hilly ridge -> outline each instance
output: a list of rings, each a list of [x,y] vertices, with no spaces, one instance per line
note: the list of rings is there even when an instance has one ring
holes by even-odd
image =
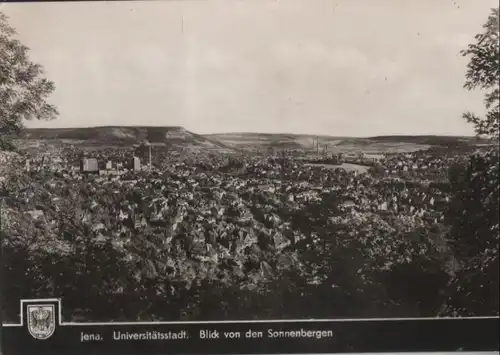
[[[163,126],[159,127],[147,126],[103,126],[101,127],[69,128],[61,128],[49,129],[43,128],[27,129],[22,139],[27,141],[31,140],[52,141],[63,141],[70,144],[83,145],[124,146],[128,146],[148,141],[153,145],[162,145],[180,148],[205,149],[226,150],[235,150],[223,143],[218,141],[189,131],[179,126]]]
[[[83,146],[101,147],[112,146],[130,146],[147,141],[153,145],[194,150],[211,150],[229,152],[237,152],[243,150],[264,149],[268,148],[316,150],[316,142],[321,150],[326,149],[332,152],[343,152],[360,150],[366,152],[386,152],[397,151],[404,152],[425,149],[432,147],[448,147],[469,146],[483,143],[480,139],[474,137],[442,136],[423,135],[417,136],[403,136],[347,137],[342,137],[322,135],[295,134],[250,133],[197,134],[179,126],[104,126],[100,127],[72,128],[45,128],[27,129],[21,139],[27,143],[35,141],[55,142]]]
[[[224,133],[226,134],[214,134],[209,136],[219,141],[228,145],[245,149],[257,146],[264,148],[268,147],[290,149],[296,149],[315,150],[317,143],[320,150],[326,148],[330,151],[344,152],[357,150],[361,150],[367,152],[388,152],[393,151],[406,152],[434,147],[454,147],[469,146],[484,143],[480,139],[473,137],[447,136],[417,135],[411,136],[396,135],[392,136],[358,137],[347,137],[320,135],[299,134]]]

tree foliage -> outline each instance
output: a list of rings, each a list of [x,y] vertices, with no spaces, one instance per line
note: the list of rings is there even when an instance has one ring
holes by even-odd
[[[42,66],[31,61],[28,56],[29,49],[15,38],[16,32],[7,22],[7,16],[0,12],[0,149],[5,150],[13,149],[12,139],[21,133],[23,128],[23,121],[35,119],[42,120],[49,120],[55,118],[58,114],[57,108],[46,102],[47,97],[55,90],[54,83],[45,78]]]
[[[500,35],[499,28],[500,24],[499,7],[492,10],[487,22],[483,26],[484,31],[474,37],[476,42],[469,45],[467,49],[463,51],[461,55],[471,57],[467,67],[465,88],[469,90],[481,89],[486,91],[485,100],[485,104],[488,111],[485,117],[481,118],[472,113],[468,112],[464,114],[464,118],[475,126],[476,133],[480,135],[484,135],[498,140],[499,128],[500,102],[500,89],[499,85],[500,69],[500,52],[499,45]]]
[[[499,159],[498,148],[496,144],[486,152],[478,152],[470,157],[469,163],[462,167],[455,167],[450,173],[450,181],[455,192],[449,211],[451,226],[450,241],[456,257],[461,266],[451,283],[450,296],[445,308],[444,314],[488,316],[494,313],[498,315],[499,297],[498,249],[499,245]],[[485,105],[488,112],[485,117],[479,117],[471,113],[464,114],[465,118],[474,125],[477,134],[486,136],[492,139],[493,143],[498,143],[499,132],[500,98],[499,82],[500,68],[499,35],[499,9],[493,9],[483,28],[484,32],[475,36],[476,43],[470,44],[462,54],[471,58],[467,68],[465,88],[469,90],[478,89],[485,90]]]

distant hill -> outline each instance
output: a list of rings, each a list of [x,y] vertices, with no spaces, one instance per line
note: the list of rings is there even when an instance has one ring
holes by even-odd
[[[205,137],[210,137],[230,146],[237,147],[244,149],[249,148],[264,148],[271,147],[287,149],[311,149],[315,146],[315,142],[318,137],[320,144],[337,144],[345,138],[343,137],[324,136],[289,134],[254,133],[225,133],[223,134],[217,134],[205,135]]]
[[[320,150],[326,149],[331,152],[362,151],[366,153],[407,152],[435,147],[451,148],[475,145],[485,142],[474,137],[440,136],[425,135],[415,136],[379,136],[362,138],[356,137],[343,137],[320,135],[281,134],[261,133],[231,133],[200,135],[177,126],[165,127],[137,126],[103,126],[105,127],[41,129],[28,129],[22,139],[28,146],[33,144],[29,142],[46,141],[49,145],[70,144],[83,147],[133,146],[147,140],[154,145],[197,150],[211,150],[229,152],[236,152],[242,150],[264,149],[272,147],[279,149],[300,149],[312,151],[316,151],[316,140],[318,140]]]
[[[319,141],[320,150],[326,149],[333,152],[341,152],[357,150],[363,151],[368,153],[391,152],[406,152],[430,148],[431,147],[457,147],[474,145],[484,143],[484,141],[474,137],[442,136],[421,135],[419,136],[386,136],[364,137],[343,137],[319,135],[281,134],[245,133],[226,133],[224,134],[213,134],[208,136],[230,146],[237,147],[244,149],[258,147],[263,148],[272,147],[286,149],[299,149],[314,150],[316,139]]]
[[[215,139],[197,134],[178,126],[166,127],[138,126],[106,126],[102,127],[74,128],[59,128],[51,129],[45,128],[27,129],[22,139],[25,141],[37,141],[56,142],[69,144],[73,144],[77,146],[130,146],[147,141],[154,145],[198,149],[209,149],[234,151],[235,149],[224,144]]]
[[[425,135],[418,135],[416,136],[382,136],[368,137],[367,140],[378,142],[402,142],[419,144],[423,144],[435,146],[450,146],[467,145],[471,145],[480,144],[485,142],[485,140],[476,137],[464,136],[447,136]]]

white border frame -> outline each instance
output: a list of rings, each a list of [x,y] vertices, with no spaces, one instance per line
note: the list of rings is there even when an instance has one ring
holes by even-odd
[[[66,322],[62,322],[62,305],[61,298],[49,298],[45,299],[20,299],[20,323],[2,324],[2,327],[24,327],[24,306],[26,303],[47,302],[56,302],[58,305],[58,322],[57,326],[115,326],[138,325],[173,325],[196,324],[230,324],[253,323],[285,323],[304,322],[308,323],[327,322],[359,322],[382,321],[435,320],[452,320],[475,319],[498,319],[498,316],[468,317],[431,317],[409,318],[365,318],[343,319],[300,319],[246,320],[194,321],[140,322]]]

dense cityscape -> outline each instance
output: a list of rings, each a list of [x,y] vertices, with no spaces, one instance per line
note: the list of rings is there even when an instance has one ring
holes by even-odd
[[[3,154],[3,159],[11,161],[8,195],[4,199],[3,230],[9,237],[4,250],[9,288],[7,301],[11,322],[17,318],[15,303],[21,298],[38,298],[62,294],[67,320],[189,320],[297,318],[405,317],[467,315],[475,311],[457,307],[451,293],[454,277],[467,267],[457,255],[449,240],[454,210],[450,206],[453,191],[460,183],[460,172],[472,154],[480,154],[481,147],[432,148],[411,153],[365,154],[320,154],[314,150],[293,151],[270,149],[232,154],[201,151],[188,153],[165,149],[150,151],[145,144],[134,148],[85,150],[69,146],[45,152]],[[481,315],[490,315],[483,309]]]

